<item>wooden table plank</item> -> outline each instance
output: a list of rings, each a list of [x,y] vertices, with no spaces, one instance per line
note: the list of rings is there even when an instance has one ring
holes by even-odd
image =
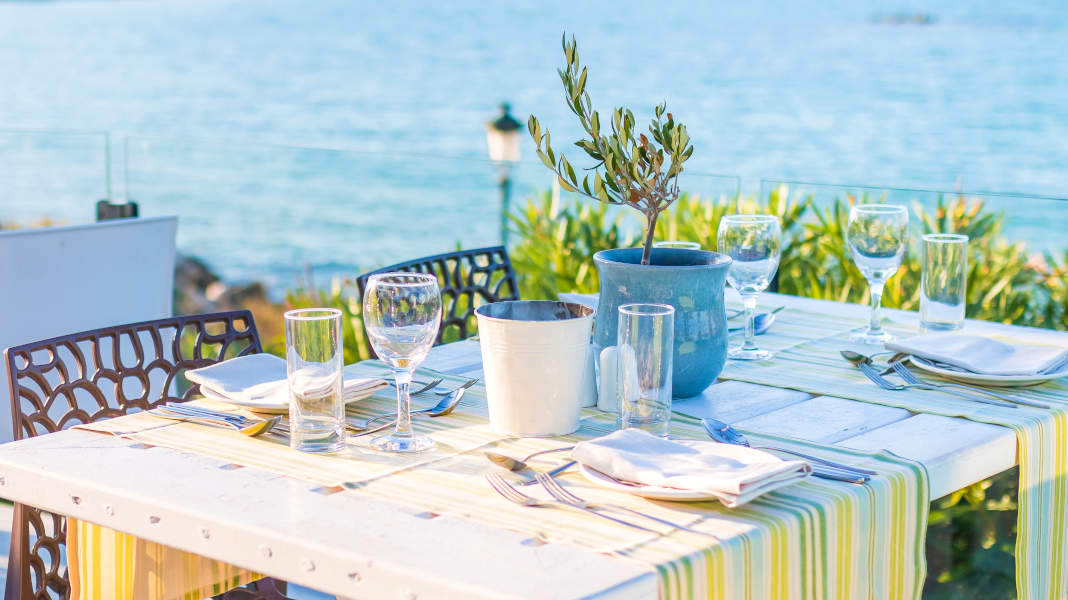
[[[1017,464],[1016,434],[1009,428],[962,419],[928,414],[917,414],[837,443],[842,446],[864,450],[889,450],[897,454],[923,463],[928,468],[932,500],[1009,469]]]
[[[812,395],[800,391],[778,388],[738,381],[722,381],[707,388],[700,396],[673,401],[673,409],[685,414],[707,416],[732,424],[808,400]]]
[[[909,417],[910,413],[904,409],[889,407],[828,396],[818,396],[777,410],[735,422],[737,426],[770,434],[787,436],[831,444]]]

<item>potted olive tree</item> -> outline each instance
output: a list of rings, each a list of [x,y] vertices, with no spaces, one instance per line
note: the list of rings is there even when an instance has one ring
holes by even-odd
[[[647,134],[638,130],[631,110],[617,107],[604,128],[586,90],[588,70],[580,65],[576,40],[561,40],[567,66],[559,71],[569,109],[577,116],[587,136],[573,143],[595,162],[580,179],[570,161],[552,148],[550,135],[533,115],[528,119],[528,129],[536,144],[538,157],[557,177],[562,188],[609,204],[630,206],[642,214],[645,224],[642,248],[608,249],[594,255],[600,281],[600,299],[595,320],[594,345],[599,348],[616,345],[617,307],[631,302],[649,302],[673,305],[675,311],[674,395],[681,397],[696,395],[713,382],[724,366],[727,343],[727,330],[723,299],[725,276],[731,259],[718,253],[699,250],[653,248],[656,219],[680,196],[678,178],[693,150],[685,126],[676,122],[664,103],[657,106]]]

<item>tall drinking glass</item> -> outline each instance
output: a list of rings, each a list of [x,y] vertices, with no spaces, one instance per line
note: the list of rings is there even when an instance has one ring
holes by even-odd
[[[881,299],[886,281],[899,269],[906,249],[909,235],[909,214],[906,206],[879,204],[860,204],[852,207],[847,224],[846,240],[855,263],[869,284],[871,299],[870,324],[867,330],[851,337],[853,341],[868,344],[883,344],[892,338],[881,326],[880,313]]]
[[[290,396],[290,444],[293,449],[309,452],[334,452],[342,449],[344,442],[344,403],[342,397],[342,381],[343,355],[341,337],[342,312],[335,309],[314,308],[288,311],[284,315],[287,364],[287,378]]]
[[[965,315],[968,263],[968,236],[955,234],[928,234],[923,236],[923,255],[920,306],[920,315],[921,327],[924,332],[933,331],[945,332],[958,330],[963,327]]]
[[[754,341],[754,320],[758,294],[768,287],[779,265],[781,245],[781,229],[778,217],[771,215],[727,215],[720,220],[717,234],[719,251],[730,256],[732,260],[727,276],[727,281],[741,295],[746,317],[745,339],[742,346],[728,350],[728,357],[738,360],[769,360],[773,355],[772,351],[758,349]]]
[[[618,307],[617,360],[617,390],[620,408],[620,424],[622,428],[639,428],[662,437],[667,437],[669,431],[672,396],[672,378],[674,343],[673,328],[674,308],[668,305],[656,304],[627,304]]]
[[[363,319],[370,343],[381,360],[391,367],[396,383],[398,406],[395,429],[391,434],[375,438],[371,443],[375,449],[392,452],[416,452],[431,449],[435,445],[429,437],[412,432],[410,418],[410,398],[409,389],[414,369],[425,359],[435,340],[440,324],[442,308],[440,291],[436,277],[432,275],[411,273],[384,273],[370,276],[363,300]]]

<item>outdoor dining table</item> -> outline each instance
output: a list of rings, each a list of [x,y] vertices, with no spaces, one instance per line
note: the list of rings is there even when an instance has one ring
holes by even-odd
[[[547,541],[525,531],[467,518],[461,513],[436,513],[420,505],[420,500],[361,493],[361,485],[325,486],[225,457],[136,442],[124,437],[75,428],[0,446],[0,496],[343,597],[431,598],[435,597],[646,598],[662,593],[662,573],[648,564],[586,546]],[[1012,468],[1018,459],[1017,434],[1009,427],[951,415],[963,399],[946,396],[947,410],[920,411],[894,406],[913,393],[884,391],[870,385],[873,401],[844,398],[846,388],[817,365],[801,370],[779,357],[762,365],[728,364],[719,381],[696,398],[675,401],[676,412],[693,417],[713,416],[749,434],[895,457],[922,467],[924,488],[916,496],[924,503]],[[864,321],[867,307],[767,293],[761,303],[768,307],[786,305],[765,344],[782,354],[811,341],[796,333],[806,327],[827,328],[826,323],[805,324],[814,314],[841,321],[841,333]],[[469,340],[435,347],[422,367],[448,375],[449,383],[482,375],[479,341]],[[1036,343],[1068,346],[1068,334],[996,324],[968,321],[968,332],[1009,335]],[[495,446],[518,458],[524,447],[499,441],[461,451],[488,474],[497,468],[481,457],[481,451]],[[916,332],[916,314],[893,310],[885,311],[891,331]],[[1063,380],[1046,385],[1063,394],[1068,407],[1068,387]],[[852,555],[824,557],[830,563],[849,562]],[[536,509],[529,509],[531,522],[543,517]],[[825,380],[825,393],[815,389]]]

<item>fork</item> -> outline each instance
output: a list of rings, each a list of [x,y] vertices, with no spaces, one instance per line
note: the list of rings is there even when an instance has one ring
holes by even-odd
[[[437,389],[441,386],[436,386],[432,392],[440,396],[445,396],[450,394],[459,389],[468,389],[478,383],[481,380],[478,378],[474,378],[468,380],[456,388],[451,388],[446,387],[442,389]]]
[[[986,394],[992,397],[1007,401],[1034,407],[1049,409],[1050,405],[1043,403],[1001,394],[981,388],[961,384],[940,382],[938,383],[921,380],[909,369],[904,365],[902,361],[895,361],[889,365],[907,384],[918,385],[927,385],[940,388],[956,388]]]
[[[891,382],[880,375],[871,365],[863,362],[856,363],[860,371],[870,380],[881,388],[891,391],[898,391],[910,389],[920,389],[938,391],[951,394],[971,400],[988,404],[1004,407],[1017,408],[1016,404],[999,400],[985,398],[971,394],[950,389],[942,389],[936,386],[924,383],[916,384],[896,384]]]
[[[410,391],[410,395],[415,395],[423,393],[441,384],[445,380],[442,378],[437,378],[427,383],[422,385],[419,389]],[[388,382],[390,386],[396,387],[396,382],[391,380]]]
[[[551,501],[545,501],[536,499],[523,493],[511,485],[498,474],[493,473],[485,477],[493,489],[506,499],[522,506],[541,508],[547,507],[556,508],[569,508],[597,516],[622,525],[661,536],[660,532],[604,514],[595,510],[555,500]]]
[[[547,474],[539,473],[536,477],[537,482],[558,501],[582,508],[595,509],[599,508],[622,511],[645,518],[676,529],[714,538],[719,539],[716,535],[701,531],[624,506],[615,504],[590,502],[583,499],[566,489],[558,482]]]

